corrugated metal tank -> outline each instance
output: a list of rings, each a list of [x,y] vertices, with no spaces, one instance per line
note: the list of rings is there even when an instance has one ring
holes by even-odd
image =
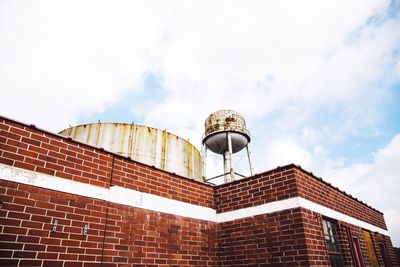
[[[150,127],[139,125],[120,123],[96,123],[94,124],[86,124],[73,127],[64,130],[58,133],[66,137],[70,137],[74,140],[107,150],[130,158],[136,161],[168,171],[184,177],[202,181],[202,161],[200,152],[189,142],[171,133]]]

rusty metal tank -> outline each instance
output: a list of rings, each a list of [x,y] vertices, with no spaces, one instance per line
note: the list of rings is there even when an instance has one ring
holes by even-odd
[[[242,115],[236,111],[230,110],[220,110],[209,115],[205,122],[205,132],[203,142],[212,152],[219,154],[224,154],[228,149],[227,133],[229,133],[232,145],[232,153],[236,153],[246,147],[246,146],[250,141],[250,137],[249,133],[246,128],[246,124],[244,119]]]
[[[86,124],[73,127],[63,130],[59,134],[77,141],[101,148],[125,156],[129,157],[134,160],[185,177],[197,180],[202,182],[202,161],[200,152],[189,142],[171,133],[161,130],[141,125],[118,123],[96,123],[92,124]]]

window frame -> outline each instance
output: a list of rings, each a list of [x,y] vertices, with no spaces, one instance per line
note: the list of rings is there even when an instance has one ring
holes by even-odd
[[[328,253],[329,261],[332,265],[332,261],[336,262],[334,266],[344,266],[343,258],[339,241],[338,230],[338,225],[337,220],[325,217],[322,217],[322,226],[323,234],[327,252]],[[329,242],[329,241],[333,241],[334,242]],[[336,261],[339,260],[339,262]],[[333,247],[334,249],[331,248]]]
[[[353,260],[357,267],[365,267],[365,264],[360,245],[359,238],[353,235],[351,237],[350,235],[351,243]]]

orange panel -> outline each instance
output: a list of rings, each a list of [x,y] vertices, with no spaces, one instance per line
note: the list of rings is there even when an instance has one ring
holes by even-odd
[[[379,266],[377,258],[373,246],[371,236],[369,231],[363,230],[363,236],[368,252],[369,259],[372,267],[377,267]]]

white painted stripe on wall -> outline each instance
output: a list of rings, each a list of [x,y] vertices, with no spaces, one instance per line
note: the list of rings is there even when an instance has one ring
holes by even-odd
[[[187,217],[216,222],[216,211],[210,208],[170,199],[151,194],[145,193],[122,187],[116,186],[112,186],[110,189],[110,195],[109,200],[112,202],[126,205],[144,209]]]
[[[267,203],[256,206],[225,212],[217,214],[217,221],[218,223],[230,221],[247,217],[276,212],[299,207],[298,199],[296,198],[287,199],[268,203]]]
[[[372,232],[377,232],[381,234],[389,236],[389,232],[386,230],[381,228],[365,222],[357,219],[336,211],[315,203],[303,198],[298,198],[299,200],[299,206],[312,211],[319,213],[324,216],[331,218],[348,223],[354,225],[358,226],[365,229],[369,230]]]
[[[110,189],[88,184],[31,171],[2,164],[0,164],[0,179],[6,180],[39,187],[62,192],[74,194],[86,197],[94,198],[139,208],[181,216],[216,222],[216,211],[210,208],[174,200],[171,199],[126,188],[113,185]]]
[[[389,236],[388,231],[344,214],[333,210],[300,197],[296,197],[288,199],[267,203],[260,205],[217,214],[216,210],[209,208],[184,202],[174,200],[113,185],[110,189],[78,182],[49,175],[0,164],[0,179],[6,180],[39,187],[92,198],[100,199],[116,203],[149,210],[171,214],[186,217],[221,223],[258,215],[265,214],[301,207],[318,213],[324,216],[342,221],[371,231],[380,233]]]
[[[14,167],[2,164],[0,164],[0,179],[16,182],[20,183],[44,188],[78,195],[88,197],[106,200],[109,194],[109,189],[101,187],[75,181],[32,171]]]
[[[388,231],[373,225],[349,216],[326,207],[315,203],[303,198],[299,197],[296,197],[287,199],[268,203],[256,206],[221,213],[217,214],[217,221],[218,223],[236,220],[237,219],[276,212],[281,211],[288,209],[299,208],[301,207],[318,213],[324,216],[355,225],[373,232],[377,232],[385,235],[389,235]]]

